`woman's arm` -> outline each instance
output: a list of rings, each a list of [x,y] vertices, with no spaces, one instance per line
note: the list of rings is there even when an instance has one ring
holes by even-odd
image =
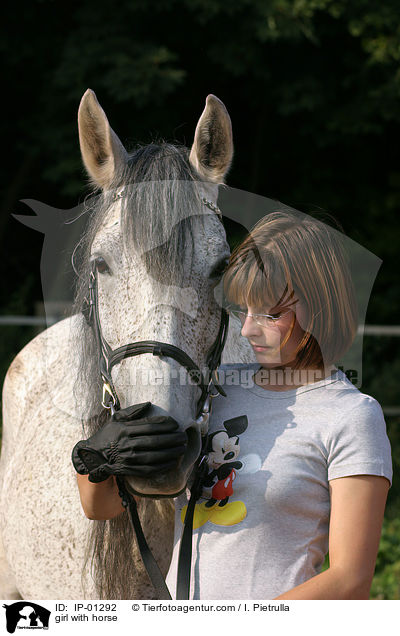
[[[369,475],[358,475],[334,479],[329,482],[331,501],[331,510],[329,534],[329,553],[330,567],[325,571],[276,598],[277,599],[308,599],[343,600],[341,599],[368,600],[374,572],[389,485],[389,481],[384,477]]]
[[[83,475],[77,474],[77,481],[82,507],[87,518],[94,520],[104,520],[114,518],[124,511],[119,494],[115,477],[111,476],[107,479],[99,483],[93,483],[88,480],[88,475]]]

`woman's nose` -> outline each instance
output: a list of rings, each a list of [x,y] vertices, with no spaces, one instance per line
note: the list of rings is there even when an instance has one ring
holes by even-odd
[[[257,335],[261,333],[261,329],[260,327],[252,317],[252,316],[247,315],[245,319],[245,321],[242,326],[241,332],[242,336],[246,337],[247,338],[251,337],[253,335]]]

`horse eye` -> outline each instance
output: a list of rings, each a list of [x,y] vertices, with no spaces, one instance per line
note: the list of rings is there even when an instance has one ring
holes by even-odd
[[[224,273],[229,261],[230,260],[226,258],[222,260],[213,268],[213,269],[210,274],[210,278],[215,280],[216,279],[220,279]]]
[[[107,263],[103,257],[96,257],[95,262],[96,270],[100,273],[104,273],[111,274],[111,271]]]

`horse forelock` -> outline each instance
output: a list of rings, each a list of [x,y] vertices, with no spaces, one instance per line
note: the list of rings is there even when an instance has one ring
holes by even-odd
[[[108,190],[89,198],[87,202],[88,212],[86,229],[81,239],[77,252],[80,277],[77,284],[74,311],[80,311],[83,305],[90,271],[90,255],[93,242],[107,221],[111,211],[115,210],[116,201],[120,202],[119,217],[120,233],[125,251],[139,252],[150,274],[156,277],[164,271],[167,257],[170,277],[178,283],[184,274],[182,270],[183,257],[192,251],[195,240],[193,231],[194,219],[209,214],[200,203],[202,182],[189,162],[187,148],[164,142],[136,148],[128,157],[127,163],[117,167],[112,187]]]

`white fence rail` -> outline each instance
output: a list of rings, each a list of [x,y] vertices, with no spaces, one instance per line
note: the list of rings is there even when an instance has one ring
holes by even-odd
[[[357,332],[360,335],[365,334],[363,335],[392,336],[390,337],[396,336],[400,336],[400,325],[360,325]]]
[[[9,326],[19,325],[22,326],[45,326],[53,324],[61,318],[51,317],[47,318],[38,316],[22,316],[6,315],[4,316],[0,316],[0,325]]]

